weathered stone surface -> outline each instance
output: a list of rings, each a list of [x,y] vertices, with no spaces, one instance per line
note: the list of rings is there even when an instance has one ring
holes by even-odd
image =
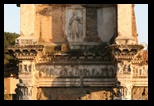
[[[120,34],[118,36],[122,35],[120,36],[132,36],[132,4],[119,4],[117,5],[118,7],[118,21],[117,19],[118,23],[118,32]]]
[[[38,95],[37,99],[40,100],[110,100],[111,92],[112,91],[111,88],[104,88],[106,89],[100,88],[39,88]]]
[[[64,22],[65,24],[64,20],[65,14],[64,14],[65,12],[64,7],[62,7],[55,5],[51,5],[53,6],[37,6],[36,11],[37,18],[36,19],[36,23],[35,21],[36,25],[35,24],[36,28],[36,32],[38,37],[40,37],[41,36],[45,43],[46,42],[63,42],[65,41],[64,32]]]
[[[86,23],[89,23],[87,24],[86,25],[86,36],[85,41],[88,42],[96,42],[102,40],[98,37],[97,24],[97,8],[86,8]]]
[[[135,10],[134,6],[135,8],[135,4],[132,4],[132,34],[135,39],[137,44],[138,44],[138,36],[136,23]]]
[[[116,7],[105,7],[103,8],[98,8],[97,11],[97,27],[98,35],[101,39],[103,42],[110,42],[111,38],[114,38],[114,40],[117,35],[117,33],[116,29],[117,31],[117,27],[116,16],[117,18],[116,11]]]
[[[59,76],[68,77],[79,77],[83,76],[86,77],[114,77],[116,71],[116,67],[115,67],[112,65],[85,65],[87,66],[83,65],[78,65],[74,66],[68,65],[57,65],[53,66],[45,65],[37,65],[36,67],[37,71],[38,71],[43,74],[41,77],[49,76],[50,77],[61,77]]]
[[[23,36],[36,36],[34,35],[35,29],[34,30],[35,27],[35,23],[34,25],[35,19],[35,5],[33,4],[25,4],[27,5],[21,4],[20,7],[21,8],[20,11],[20,17],[21,15],[20,22],[20,35]]]
[[[18,88],[19,100],[84,100],[115,100],[148,99],[148,51],[143,51],[145,44],[137,44],[136,28],[135,24],[134,9],[132,4],[117,4],[119,5],[111,4],[52,4],[20,4],[21,12],[21,36],[15,41],[19,41],[15,45],[7,48],[19,59],[19,77],[22,82],[20,82]]]
[[[67,38],[68,42],[83,42],[86,35],[85,31],[86,32],[85,26],[86,24],[86,8],[81,6],[82,5],[75,4],[73,5],[67,6],[66,9],[66,18],[65,27],[65,31]]]
[[[133,87],[132,94],[132,99],[135,100],[148,100],[148,87]]]
[[[131,34],[133,33],[132,28],[132,4],[123,4],[125,5],[121,4],[118,4],[118,21],[117,19],[118,23],[118,37],[116,39],[116,43],[119,44],[124,44],[122,45],[131,44],[135,44],[137,43],[133,35]]]

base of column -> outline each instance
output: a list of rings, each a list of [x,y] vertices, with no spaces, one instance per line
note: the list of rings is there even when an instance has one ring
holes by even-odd
[[[116,44],[121,45],[126,45],[133,44],[137,44],[137,43],[134,37],[132,36],[118,36],[115,40]]]

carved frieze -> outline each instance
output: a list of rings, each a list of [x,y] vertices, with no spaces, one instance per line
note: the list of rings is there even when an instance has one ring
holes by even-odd
[[[133,68],[132,70],[132,64],[129,62],[120,62],[122,63],[118,63],[117,68],[117,72],[118,74],[123,73],[123,74],[128,73],[132,73]]]
[[[135,77],[148,76],[148,65],[138,66],[140,65],[133,65],[133,76]]]
[[[132,63],[134,64],[147,65],[148,63],[148,54],[147,50],[143,50],[139,51],[135,57],[133,59]]]
[[[98,66],[94,65],[95,66],[88,66],[90,65],[84,66],[80,65],[72,66],[68,65],[66,66],[54,65],[56,66],[41,65],[41,66],[39,65],[37,66],[35,67],[37,67],[37,71],[39,71],[40,75],[40,77],[77,77],[81,76],[88,77],[114,77],[115,75],[115,67],[113,65],[109,65],[103,66],[102,65]]]
[[[34,60],[36,55],[37,55],[37,52],[39,52],[43,50],[44,46],[42,45],[14,45],[12,46],[8,46],[8,50],[12,53],[13,53],[14,56],[20,60]]]
[[[136,54],[142,49],[144,48],[143,45],[118,45],[114,44],[107,47],[107,48],[111,50],[113,57],[115,57],[116,60],[121,61],[125,60],[129,61],[133,59]]]

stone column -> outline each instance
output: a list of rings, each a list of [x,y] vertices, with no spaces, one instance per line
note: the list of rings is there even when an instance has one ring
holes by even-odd
[[[123,89],[121,93],[122,95],[122,100],[132,100],[132,89],[133,87],[131,83],[128,83],[124,85],[122,89]]]
[[[35,23],[34,25],[35,19],[35,5],[33,4],[20,4],[20,35],[23,36],[32,36],[34,33],[34,27]]]
[[[26,72],[24,68],[19,74],[20,83],[17,84],[18,90],[17,88],[17,92],[19,100],[35,100],[36,98],[35,99],[36,94],[34,89],[36,88],[37,82],[36,84],[35,71],[36,73],[35,68],[32,68],[32,65],[34,65],[34,63],[30,61],[26,60],[23,60],[22,62],[24,67],[25,64],[26,66],[27,70]]]
[[[38,85],[37,75],[35,66],[36,62],[36,58],[37,58],[39,54],[38,52],[42,52],[43,50],[43,45],[19,45],[17,46],[15,45],[10,48],[9,49],[15,53],[13,54],[17,54],[18,55],[15,55],[18,60],[21,61],[19,64],[20,73],[19,71],[18,75],[20,82],[20,83],[17,84],[17,88],[18,87],[16,90],[18,97],[19,100],[36,100],[36,92]],[[21,52],[15,52],[17,51],[15,50],[19,50],[20,48]],[[26,52],[22,50],[27,50]],[[27,71],[24,70],[26,69]],[[38,55],[36,54],[38,53]],[[19,54],[20,53],[20,56]]]
[[[132,100],[132,88],[133,88],[132,84],[128,84],[126,85],[127,91],[127,95],[126,96],[127,100]]]
[[[115,40],[116,44],[110,45],[109,47],[111,50],[113,56],[117,62],[116,86],[117,88],[119,87],[123,89],[121,91],[122,95],[122,99],[132,100],[131,95],[132,95],[131,93],[133,85],[132,82],[133,77],[133,73],[132,64],[133,60],[139,51],[145,47],[142,45],[137,45],[137,38],[134,37],[137,36],[133,34],[136,32],[132,32],[136,30],[134,25],[134,29],[133,27],[134,22],[135,23],[133,19],[134,19],[133,16],[134,15],[133,13],[134,5],[132,4],[119,4],[117,5],[118,19],[118,35],[116,39]]]
[[[36,95],[34,89],[35,88],[37,87],[33,84],[32,83],[33,82],[29,81],[30,83],[29,83],[25,81],[22,81],[20,78],[20,83],[17,84],[18,89],[17,87],[16,92],[16,93],[18,97],[18,100],[35,100],[36,99],[35,96]]]
[[[135,44],[137,43],[135,39],[132,34],[132,21],[133,23],[132,16],[132,5],[134,4],[119,4],[117,5],[118,11],[118,15],[117,13],[118,17],[118,21],[117,19],[118,23],[118,36],[115,41],[116,41],[116,44],[124,44],[122,45],[131,44]]]
[[[125,100],[126,99],[127,100],[131,100],[131,97],[132,93],[131,93],[133,85],[132,87],[132,81],[133,73],[132,75],[133,71],[132,68],[131,63],[126,61],[122,61],[121,63],[116,63],[118,64],[117,67],[117,86],[118,86],[122,87],[120,91],[122,96],[122,98],[120,99]],[[118,83],[119,81],[120,83],[121,84]]]

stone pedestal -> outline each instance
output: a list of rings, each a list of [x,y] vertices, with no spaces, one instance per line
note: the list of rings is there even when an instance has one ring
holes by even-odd
[[[118,9],[118,21],[117,19],[118,23],[118,36],[115,41],[116,41],[116,44],[124,44],[122,45],[131,44],[137,44],[136,40],[135,39],[132,34],[133,34],[132,27],[132,21],[133,23],[132,16],[132,4],[119,4],[117,5]]]

